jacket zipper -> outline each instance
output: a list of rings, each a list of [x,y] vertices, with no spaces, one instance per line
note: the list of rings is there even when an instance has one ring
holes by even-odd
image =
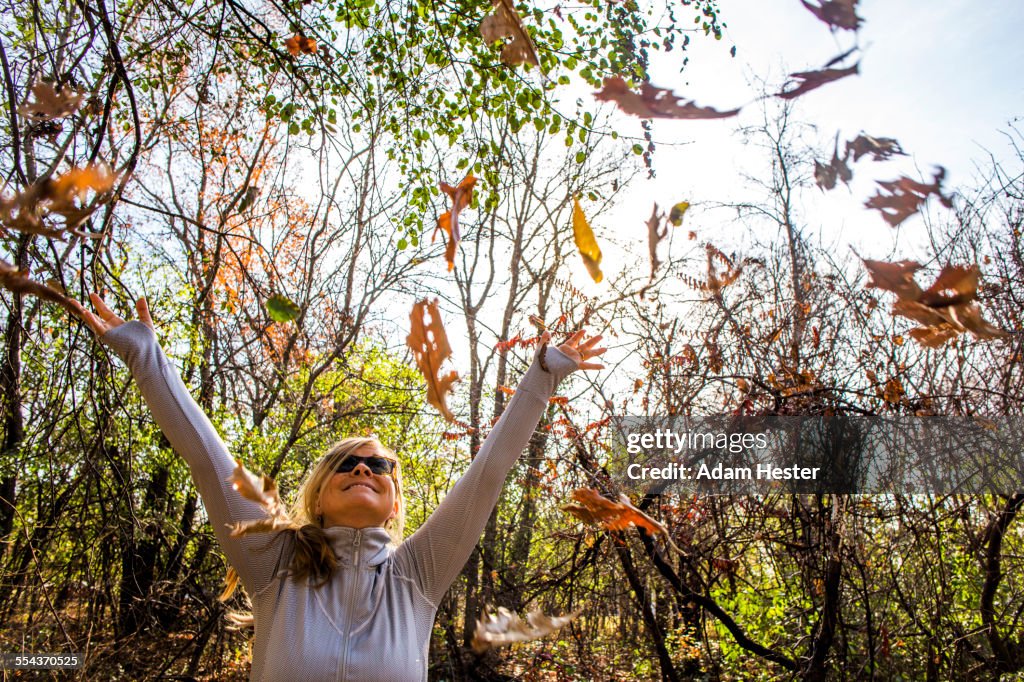
[[[354,578],[358,578],[360,565],[360,549],[362,530],[356,530],[354,540],[355,555],[352,570],[353,575],[345,577],[354,579],[346,580],[345,591],[345,600],[347,605],[346,616],[345,634],[342,647],[341,675],[339,681],[344,682],[347,678],[347,666],[351,644],[350,640],[356,587]]]

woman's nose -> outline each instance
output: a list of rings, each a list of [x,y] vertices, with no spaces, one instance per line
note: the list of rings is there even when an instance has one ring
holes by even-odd
[[[370,476],[372,473],[365,463],[361,462],[356,465],[352,471],[352,475],[361,475]]]

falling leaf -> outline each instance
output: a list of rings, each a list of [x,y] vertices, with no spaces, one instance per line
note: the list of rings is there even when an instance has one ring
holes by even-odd
[[[858,0],[822,0],[820,6],[811,4],[805,0],[801,0],[802,4],[821,21],[826,23],[833,27],[848,30],[857,30],[862,20],[856,14],[856,7]]]
[[[455,418],[445,402],[453,383],[459,379],[457,372],[453,371],[442,373],[441,366],[451,355],[451,349],[440,317],[438,299],[430,302],[425,299],[414,304],[410,317],[411,329],[407,341],[419,369],[427,381],[427,399],[430,404],[440,411],[447,421],[454,422]]]
[[[620,494],[618,503],[603,496],[594,489],[585,488],[576,490],[571,494],[576,503],[563,504],[562,509],[588,524],[601,526],[610,531],[622,531],[634,526],[652,535],[661,535],[673,548],[678,551],[671,539],[665,526],[632,505],[627,495]]]
[[[675,227],[681,226],[685,214],[690,207],[690,203],[685,201],[675,204],[671,209],[669,215],[669,222]]]
[[[264,518],[247,521],[241,521],[228,524],[231,537],[240,537],[252,533],[261,533],[272,532],[288,528],[293,527],[291,520],[285,517],[279,516],[269,516]]]
[[[905,391],[901,383],[898,378],[892,377],[886,383],[882,396],[885,402],[894,405],[899,404],[902,398],[905,394]]]
[[[742,266],[735,266],[733,260],[711,244],[706,244],[707,260],[707,279],[701,288],[716,294],[724,287],[734,282],[741,273]],[[716,262],[721,263],[725,268],[720,270],[716,267]]]
[[[237,214],[242,214],[252,207],[261,192],[260,186],[250,185],[246,190],[244,195],[236,210]]]
[[[604,101],[614,101],[623,112],[643,118],[704,119],[728,118],[737,114],[739,109],[719,111],[709,107],[699,107],[692,101],[688,101],[673,94],[670,90],[651,86],[648,82],[641,83],[641,90],[639,94],[632,91],[621,76],[605,77],[602,90],[594,93],[595,100]]]
[[[315,54],[318,48],[316,40],[305,36],[301,33],[297,33],[285,41],[285,46],[291,56],[296,57],[301,54]]]
[[[232,488],[244,498],[257,503],[269,510],[278,508],[280,503],[275,482],[268,476],[259,476],[246,469],[240,460],[235,460],[236,465],[230,476],[226,480],[232,484]]]
[[[439,231],[446,235],[446,258],[448,271],[453,270],[456,247],[461,238],[461,232],[459,226],[459,213],[472,202],[473,190],[477,180],[472,174],[468,174],[457,187],[453,187],[444,182],[440,183],[440,189],[452,199],[452,208],[440,216],[432,236],[432,243]]]
[[[838,179],[841,179],[847,185],[852,178],[852,172],[846,162],[846,158],[840,159],[838,156],[838,135],[837,133],[832,160],[828,165],[815,161],[815,170],[814,172],[816,183],[822,190],[830,190],[835,187]]]
[[[27,271],[21,270],[0,258],[0,286],[12,292],[27,295],[31,295],[50,302],[56,303],[75,315],[80,314],[80,305],[75,301],[65,296],[54,288],[31,279]]]
[[[871,278],[865,286],[887,290],[896,293],[899,298],[909,298],[916,301],[920,296],[922,291],[914,279],[914,273],[922,267],[918,262],[906,260],[893,263],[864,259],[865,266]]]
[[[602,255],[591,227],[580,205],[578,197],[573,198],[574,203],[572,217],[573,230],[575,243],[592,278],[597,284],[603,280],[603,274],[600,269]]]
[[[876,138],[862,133],[855,139],[846,143],[846,155],[852,154],[854,161],[858,161],[860,157],[870,153],[875,161],[885,160],[894,155],[906,155],[897,141],[891,138]]]
[[[506,66],[515,66],[526,62],[539,66],[539,61],[534,44],[529,34],[526,30],[518,13],[512,5],[511,0],[491,0],[496,11],[483,19],[480,26],[480,32],[483,39],[486,43],[491,44],[507,38],[512,38],[502,49],[501,60]]]
[[[101,205],[110,199],[109,193],[118,177],[102,164],[91,164],[81,168],[73,168],[55,178],[44,178],[34,183],[11,198],[0,198],[0,222],[6,227],[27,233],[62,239],[64,231],[69,230],[80,236],[96,236],[73,231]],[[50,216],[60,216],[65,221],[62,227],[54,227],[43,221]],[[96,194],[91,202],[86,201],[90,191]]]
[[[18,107],[18,113],[31,118],[34,122],[45,121],[70,115],[76,112],[81,105],[83,95],[78,91],[69,87],[63,87],[59,92],[48,83],[38,82],[30,89],[35,100]]]
[[[931,348],[938,348],[942,346],[947,342],[958,336],[958,332],[950,325],[945,324],[934,327],[921,327],[910,330],[909,335],[923,346]]]
[[[226,480],[232,484],[232,488],[244,498],[260,505],[266,513],[266,517],[227,524],[233,538],[252,533],[269,532],[293,526],[285,506],[280,499],[275,481],[267,475],[258,476],[246,469],[240,460],[235,460],[236,465],[232,473]]]
[[[487,608],[477,623],[472,643],[474,653],[481,654],[489,649],[514,643],[538,639],[554,632],[567,624],[579,614],[579,610],[571,614],[559,617],[544,616],[539,610],[530,611],[525,622],[516,614],[500,606],[495,613]]]
[[[909,331],[912,337],[924,346],[938,348],[959,334],[968,331],[980,339],[1004,338],[1007,333],[983,319],[980,308],[976,300],[980,277],[978,265],[964,266],[945,265],[933,284],[923,291],[912,276],[922,265],[912,261],[893,263],[864,260],[865,266],[871,276],[867,286],[879,288],[894,292],[898,298],[893,305],[893,313],[916,321],[923,326]]]
[[[859,63],[847,68],[841,69],[828,68],[816,71],[794,73],[789,76],[800,81],[794,88],[780,92],[776,96],[785,99],[792,99],[836,80],[858,73]]]
[[[300,308],[292,301],[288,297],[281,295],[274,295],[267,300],[265,305],[268,313],[272,320],[276,322],[283,323],[297,319],[301,313]]]
[[[661,221],[662,216],[658,212],[658,207],[656,202],[653,207],[651,216],[647,222],[649,246],[649,252],[651,267],[650,279],[653,281],[657,270],[661,263],[657,256],[657,248],[659,243],[667,234],[667,226],[663,227]]]
[[[970,302],[976,299],[980,275],[980,268],[976,264],[969,266],[958,266],[948,265],[944,266],[935,282],[920,295],[920,302],[931,307],[951,306]]]
[[[832,159],[828,165],[815,161],[815,169],[814,173],[816,184],[823,190],[831,190],[836,186],[837,180],[842,180],[847,186],[852,178],[852,172],[846,162],[846,156],[842,160],[838,156],[838,135]]]
[[[924,184],[904,176],[892,181],[878,181],[879,186],[890,194],[885,194],[881,191],[864,203],[866,207],[880,210],[883,218],[893,227],[896,227],[919,210],[920,206],[926,201],[929,195],[936,194],[943,206],[952,209],[952,200],[942,193],[941,184],[945,174],[945,168],[939,167],[931,184]]]

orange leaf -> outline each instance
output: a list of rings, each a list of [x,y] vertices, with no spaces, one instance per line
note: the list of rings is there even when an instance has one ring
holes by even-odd
[[[623,78],[616,76],[604,78],[602,90],[594,93],[595,100],[604,101],[614,101],[624,113],[644,118],[701,119],[715,119],[735,116],[740,110],[719,111],[710,107],[699,107],[692,101],[688,101],[677,96],[669,90],[652,86],[647,82],[641,83],[641,90],[639,94],[632,91]]]
[[[472,202],[473,189],[477,180],[472,174],[468,174],[457,187],[453,187],[444,182],[440,182],[440,189],[452,199],[452,208],[444,213],[438,218],[438,222],[432,237],[432,243],[439,230],[446,234],[446,258],[448,271],[453,270],[456,247],[461,238],[461,234],[459,226],[459,213]]]
[[[457,372],[442,373],[441,366],[451,355],[451,349],[440,316],[437,298],[430,303],[425,299],[414,304],[410,317],[411,329],[407,341],[419,369],[427,381],[427,401],[439,411],[448,422],[455,422],[455,418],[446,403],[446,398],[454,382],[458,380]]]
[[[675,548],[664,525],[634,507],[625,495],[620,495],[618,503],[603,496],[594,489],[585,488],[573,491],[572,496],[576,503],[564,504],[561,509],[570,513],[586,523],[601,526],[610,531],[622,531],[634,526],[652,535],[661,535]]]
[[[300,54],[312,54],[316,52],[318,48],[315,39],[309,38],[301,33],[295,33],[293,36],[285,41],[285,46],[291,56],[296,57]]]

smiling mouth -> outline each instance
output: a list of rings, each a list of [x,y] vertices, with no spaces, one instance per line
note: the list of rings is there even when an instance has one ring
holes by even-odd
[[[365,483],[354,483],[343,489],[345,490],[349,490],[353,488],[361,486],[376,492],[376,490],[369,485]]]

